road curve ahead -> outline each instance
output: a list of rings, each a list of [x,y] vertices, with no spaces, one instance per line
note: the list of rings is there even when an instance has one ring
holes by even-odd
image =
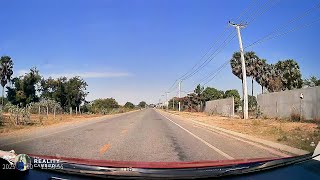
[[[43,133],[35,132],[30,132],[25,136],[21,138],[0,138],[0,150],[9,150],[13,149],[18,153],[26,153],[42,155],[48,155],[92,159],[114,160],[123,161],[151,161],[155,162],[192,161],[220,160],[235,159],[240,159],[280,157],[279,153],[274,153],[253,144],[203,128],[185,120],[180,120],[160,111],[153,109],[146,109],[144,110],[128,113],[112,118],[107,118],[97,121],[93,120],[89,123],[76,126],[51,129]]]

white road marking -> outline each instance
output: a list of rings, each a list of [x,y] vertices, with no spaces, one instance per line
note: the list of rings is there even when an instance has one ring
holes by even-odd
[[[284,153],[280,152],[277,151],[271,148],[265,147],[259,144],[257,144],[253,142],[242,139],[231,135],[211,129],[208,128],[197,124],[193,124],[196,126],[200,128],[202,128],[212,133],[218,134],[231,138],[236,139],[236,140],[244,142],[251,145],[267,151],[272,154],[282,157],[290,157],[290,156]]]
[[[223,156],[230,160],[236,159],[226,153],[217,148],[204,140],[198,136],[194,134],[180,125],[173,121],[172,120],[161,113],[158,114],[160,114],[171,122],[173,123],[188,133],[194,137],[199,140],[210,148],[214,150]]]

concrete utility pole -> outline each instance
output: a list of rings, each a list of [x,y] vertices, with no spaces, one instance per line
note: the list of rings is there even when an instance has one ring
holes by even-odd
[[[246,71],[244,55],[243,46],[241,37],[240,28],[243,28],[247,25],[242,24],[238,24],[232,23],[229,21],[229,24],[234,27],[236,28],[238,36],[240,49],[241,58],[242,68],[242,74],[243,84],[242,82],[243,88],[243,115],[244,119],[248,119],[248,101],[247,86],[246,75]]]
[[[181,104],[180,100],[181,96],[181,84],[182,80],[180,80],[179,83],[179,100],[178,105],[179,113],[181,110]]]

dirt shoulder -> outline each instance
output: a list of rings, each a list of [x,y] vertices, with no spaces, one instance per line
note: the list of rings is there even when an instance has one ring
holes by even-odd
[[[33,123],[34,121],[34,124],[24,125],[14,125],[13,123],[9,123],[8,117],[6,117],[7,122],[0,126],[0,136],[7,136],[23,134],[25,132],[32,131],[40,129],[49,128],[67,125],[70,124],[75,124],[87,121],[95,120],[101,118],[109,118],[117,116],[129,112],[126,112],[122,113],[118,113],[105,115],[99,114],[92,114],[72,115],[66,114],[60,115],[56,115],[55,119],[52,114],[48,114],[50,115],[48,117],[43,115],[40,117],[37,115],[32,114],[31,117]],[[131,112],[133,111],[128,111]]]
[[[244,120],[237,118],[222,117],[215,115],[208,115],[204,113],[200,112],[186,112],[168,111],[171,113],[179,116],[186,120],[195,120],[222,128],[249,135],[263,139],[272,141],[287,145],[308,151],[313,152],[317,144],[320,140],[320,125],[315,123],[299,122],[290,122],[285,120],[267,119],[256,119]]]

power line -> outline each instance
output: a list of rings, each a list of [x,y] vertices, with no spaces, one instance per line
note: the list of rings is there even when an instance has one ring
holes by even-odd
[[[173,91],[172,87],[173,88],[178,80],[175,80],[171,87],[169,88],[168,92],[172,92]]]
[[[320,21],[320,17],[319,19],[315,19],[317,20],[311,22],[307,24],[302,24],[302,26],[298,26],[289,30],[289,31],[284,32],[275,36],[271,37],[267,39],[264,39],[260,41],[255,43],[255,45],[260,44],[265,41],[273,39],[287,34],[291,32],[293,32],[300,29],[310,26],[315,23],[319,21]],[[245,48],[253,46],[253,44],[248,46]]]
[[[221,49],[216,49],[213,54],[210,55],[208,59],[201,64],[194,72],[190,74],[186,77],[181,80],[185,80],[191,77],[198,72],[205,66],[211,62],[227,45],[233,40],[236,35],[232,32],[231,32],[220,47],[219,48]],[[229,38],[233,33],[235,35],[229,39]]]
[[[287,34],[294,31],[310,26],[315,23],[319,21],[320,21],[320,18],[317,19],[309,23],[301,24],[300,25],[290,29],[289,30],[271,37],[270,36],[281,30],[281,28],[277,28],[276,30],[272,32],[255,42],[251,44],[244,48],[252,47],[251,46],[259,44],[267,40],[270,40]],[[291,23],[303,18],[304,17],[308,15],[314,10],[320,8],[320,4],[317,4],[316,6],[306,11],[302,14],[294,18],[287,23],[282,26],[280,27],[282,27],[288,24],[292,24]],[[220,73],[223,68],[225,68],[229,61],[227,61],[222,65],[213,73],[211,73],[211,75],[207,76],[200,81],[202,81],[208,77],[214,75],[212,78],[205,83],[204,82],[203,86],[210,82],[211,81]],[[266,37],[270,37],[268,38]]]
[[[272,1],[268,0],[266,3],[261,6],[255,11],[254,11],[253,15],[249,16],[246,20],[246,21],[251,17],[253,16],[253,20],[252,18],[249,23],[251,23],[257,18],[257,13],[258,14],[259,17],[261,15],[271,8],[272,6],[273,5],[274,5],[278,2],[276,1],[275,1],[276,3],[274,4],[270,4],[272,5],[271,6],[268,7],[268,4]],[[207,78],[214,74],[214,71],[208,75],[204,78],[203,78],[199,81],[202,81]],[[196,71],[192,74],[190,74],[190,78],[192,76],[200,70],[203,66],[198,68],[199,70]],[[209,61],[209,62],[204,65],[204,66],[208,64],[213,58]],[[186,79],[189,78],[188,76]],[[260,13],[259,15],[258,13],[260,12]],[[254,17],[255,15],[256,17]]]
[[[301,28],[297,27],[293,29],[295,30],[290,29],[290,30],[284,33],[276,35],[277,36],[271,37],[272,36],[277,33],[283,29],[289,24],[291,24],[307,16],[313,11],[319,8],[320,8],[320,4],[317,4],[317,5],[310,9],[309,9],[300,15],[292,19],[288,22],[284,24],[275,30],[271,32],[259,39],[249,45],[245,47],[245,49],[252,46],[259,44],[267,40],[274,39],[276,37],[278,37],[284,34],[286,34],[290,32],[294,31]],[[318,21],[317,19],[315,22],[311,22],[311,25],[312,24]],[[306,25],[302,26],[303,27]],[[309,26],[310,24],[309,25],[306,26]]]
[[[256,10],[254,14],[248,17],[249,20],[250,17],[254,17],[246,24],[251,24],[253,21],[257,19],[257,17],[258,17],[268,11],[271,7],[279,2],[278,0],[274,1],[276,3],[272,4],[269,3],[273,2],[271,0],[267,0],[266,3]],[[267,5],[270,4],[270,6]]]
[[[220,34],[218,39],[214,43],[206,52],[194,66],[188,71],[179,78],[177,79],[187,79],[186,77],[190,72],[194,70],[194,69],[202,60],[213,48],[222,38],[227,31],[228,30],[230,30],[230,28],[227,24],[226,27],[225,27],[223,32]],[[252,2],[236,19],[236,20],[240,19],[244,14],[246,14],[249,9],[255,4],[256,0],[252,0]],[[231,35],[229,33],[229,36],[227,38]]]
[[[186,76],[191,73],[192,75],[190,77],[194,75],[196,73],[192,73],[192,72],[203,59],[213,48],[222,38],[229,28],[230,28],[227,24],[226,26],[223,32],[222,32],[217,40],[207,51],[193,67],[179,78],[177,79],[169,89],[171,89],[175,84],[178,80],[179,79],[187,79]],[[256,2],[256,0],[252,0],[252,2],[236,19],[236,20],[240,19],[243,15],[245,15],[253,6]],[[230,35],[229,33],[229,35],[228,38]],[[212,55],[209,57],[210,58]],[[197,69],[196,71],[198,72]],[[201,64],[200,66],[202,66]]]
[[[204,78],[203,77],[200,81],[200,84],[210,77],[210,76],[214,76],[212,75],[216,76],[217,72],[221,72],[219,71],[226,66],[229,62],[229,60],[225,62],[221,65],[214,71]],[[210,82],[213,78],[209,79],[211,80],[205,81],[207,82],[202,84],[205,85]]]

